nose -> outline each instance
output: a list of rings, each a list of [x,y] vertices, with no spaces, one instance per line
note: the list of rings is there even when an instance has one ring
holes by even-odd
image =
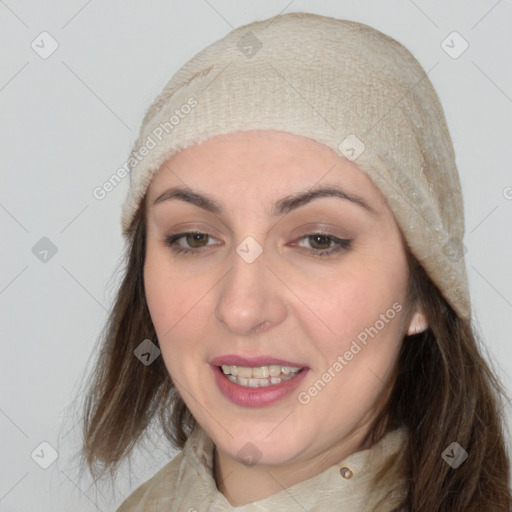
[[[287,313],[284,292],[284,286],[267,266],[268,262],[264,252],[254,261],[250,264],[235,252],[233,258],[233,267],[223,280],[219,293],[215,310],[216,318],[228,328],[231,333],[241,336],[246,336],[268,330],[283,322]]]

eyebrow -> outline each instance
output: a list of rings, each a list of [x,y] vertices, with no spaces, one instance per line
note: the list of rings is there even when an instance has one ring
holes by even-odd
[[[373,215],[378,215],[378,212],[372,207],[362,198],[356,195],[348,193],[340,188],[335,186],[319,186],[288,196],[287,195],[275,202],[271,212],[273,216],[283,215],[316,199],[326,197],[334,197],[349,201],[365,210]],[[165,191],[154,200],[153,206],[168,200],[174,199],[183,201],[194,205],[207,211],[218,215],[222,214],[223,210],[222,206],[214,199],[207,195],[194,192],[186,188],[174,187]]]

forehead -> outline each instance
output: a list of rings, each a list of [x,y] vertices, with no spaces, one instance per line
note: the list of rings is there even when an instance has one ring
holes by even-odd
[[[211,191],[216,196],[245,195],[253,197],[283,194],[329,184],[342,186],[344,191],[362,197],[378,209],[384,207],[385,199],[369,177],[352,162],[343,157],[330,148],[314,140],[284,132],[274,131],[245,131],[215,136],[199,144],[192,145],[176,153],[163,164],[154,175],[148,189],[148,200],[150,204],[170,186],[179,186]]]

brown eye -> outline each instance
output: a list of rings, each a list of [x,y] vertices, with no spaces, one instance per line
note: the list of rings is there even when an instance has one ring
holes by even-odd
[[[314,234],[312,235],[308,235],[308,239],[313,249],[325,249],[329,248],[332,238],[331,237],[327,235],[318,234]]]
[[[348,250],[351,246],[352,240],[339,238],[333,235],[322,233],[313,233],[302,236],[299,243],[295,242],[293,245],[297,245],[304,248],[307,253],[319,256],[329,256],[344,250]],[[302,241],[306,241],[310,248],[304,246]]]
[[[200,232],[185,232],[173,235],[172,235],[165,238],[165,244],[171,248],[176,253],[188,253],[186,254],[200,253],[202,249],[210,245],[215,245],[212,240],[214,240],[209,234]]]
[[[204,233],[189,233],[185,235],[187,244],[191,247],[201,247],[203,246],[203,242],[208,241],[209,235]]]

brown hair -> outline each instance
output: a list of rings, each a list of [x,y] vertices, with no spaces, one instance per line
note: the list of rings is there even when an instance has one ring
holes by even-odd
[[[372,444],[378,441],[388,429],[398,425],[405,425],[410,433],[403,459],[408,480],[408,492],[404,506],[411,512],[479,512],[486,510],[510,512],[511,496],[508,482],[510,470],[505,448],[500,399],[506,395],[497,378],[481,355],[476,335],[469,321],[458,317],[405,244],[410,268],[409,298],[419,301],[427,317],[429,328],[422,333],[405,337],[395,371],[395,380],[389,397],[367,436]],[[146,367],[134,355],[134,350],[146,338],[158,343],[145,298],[143,275],[146,241],[145,198],[143,198],[130,226],[127,239],[124,275],[111,312],[102,334],[102,342],[84,405],[84,441],[81,453],[84,463],[95,478],[107,471],[113,476],[121,462],[128,456],[154,419],[158,420],[165,435],[175,448],[182,448],[196,422],[174,386],[161,357]],[[454,440],[470,454],[466,461],[455,470],[440,456]]]

